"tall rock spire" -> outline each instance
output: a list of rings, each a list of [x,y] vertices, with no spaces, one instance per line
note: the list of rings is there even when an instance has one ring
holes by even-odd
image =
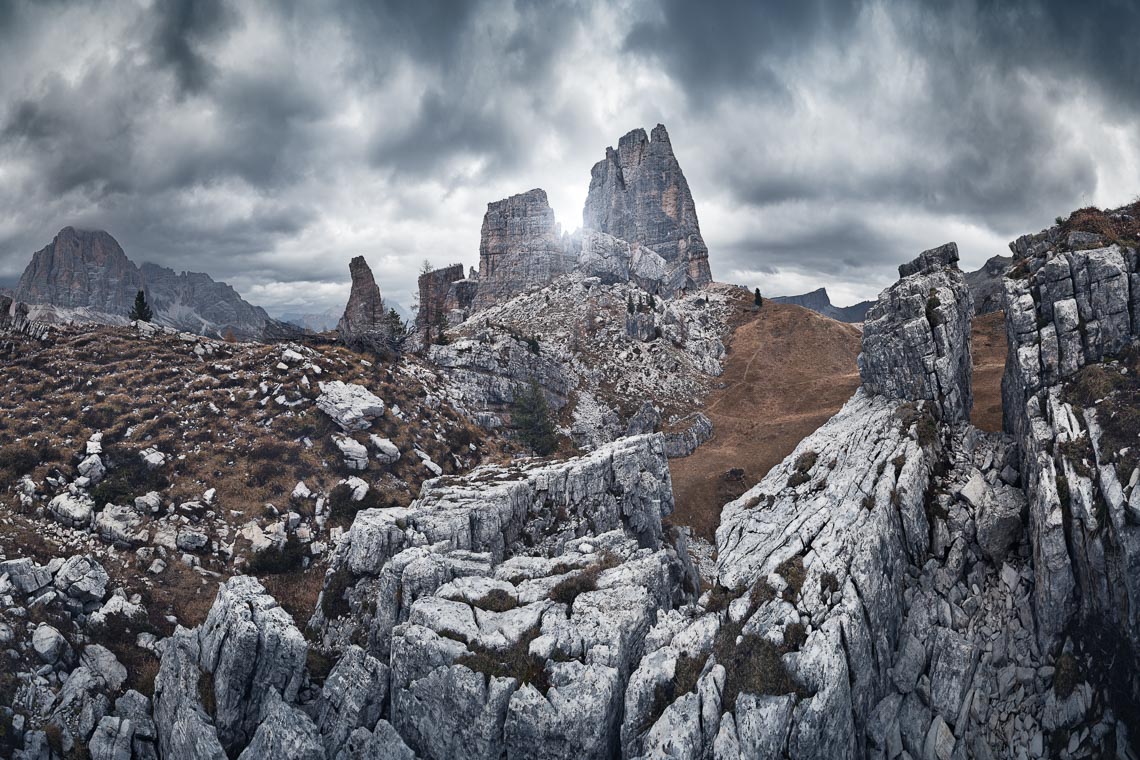
[[[583,213],[584,227],[606,233],[631,243],[639,243],[652,249],[677,270],[682,270],[698,287],[711,281],[707,247],[702,238],[691,192],[675,156],[665,126],[658,124],[649,136],[640,127],[620,138],[617,149],[607,147],[606,158],[593,166],[587,201]]]
[[[352,280],[350,296],[344,313],[337,326],[339,340],[348,347],[358,350],[382,352],[390,348],[393,335],[381,293],[371,270],[363,256],[357,256],[351,260],[349,268]]]

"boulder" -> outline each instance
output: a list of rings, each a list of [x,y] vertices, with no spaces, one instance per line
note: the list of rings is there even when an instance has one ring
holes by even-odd
[[[48,513],[59,522],[70,527],[83,528],[90,526],[95,506],[89,497],[82,492],[64,493],[53,498],[49,503],[47,509]]]
[[[355,384],[349,384],[339,381],[323,381],[318,384],[322,394],[317,398],[317,407],[331,418],[346,432],[364,430],[371,426],[373,420],[384,414],[384,402],[362,386]]]
[[[101,602],[106,595],[106,587],[110,577],[102,566],[89,556],[75,555],[65,561],[55,575],[54,584],[59,591],[82,602]]]

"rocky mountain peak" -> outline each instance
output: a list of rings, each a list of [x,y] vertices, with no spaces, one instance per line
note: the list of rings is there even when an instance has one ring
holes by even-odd
[[[475,299],[475,309],[479,310],[516,294],[534,285],[542,284],[573,269],[575,256],[567,251],[545,190],[536,188],[487,205],[481,232],[478,294]]]
[[[356,256],[351,261],[349,266],[352,282],[350,296],[344,313],[337,326],[339,338],[345,345],[360,350],[383,350],[388,344],[391,338],[391,332],[387,317],[387,311],[379,288],[372,272],[363,256]]]
[[[86,307],[116,314],[127,314],[138,291],[143,289],[142,275],[126,255],[117,241],[108,232],[81,230],[69,226],[62,229],[48,246],[36,252],[21,278],[15,294],[15,300],[33,304],[45,303],[68,308]]]
[[[675,156],[665,126],[658,124],[650,136],[640,127],[628,133],[619,140],[617,151],[607,148],[606,158],[593,166],[589,191],[583,214],[583,225],[631,243],[639,243],[652,249],[672,265],[680,267],[696,286],[700,286],[712,280],[708,264],[708,251],[701,235],[694,202],[686,180]]]
[[[233,288],[202,273],[180,272],[151,263],[138,266],[129,258],[112,235],[102,230],[78,230],[70,226],[62,229],[48,246],[34,254],[23,274],[14,296],[15,300],[26,304],[55,307],[59,319],[116,324],[126,320],[138,291],[144,291],[153,310],[155,323],[192,333],[220,337],[228,335],[243,339],[269,339],[295,337],[299,331],[270,318],[264,310],[245,301]]]

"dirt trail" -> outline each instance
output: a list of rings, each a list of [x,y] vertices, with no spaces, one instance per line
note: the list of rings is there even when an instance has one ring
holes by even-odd
[[[973,382],[974,403],[970,421],[980,429],[990,431],[1001,431],[1002,420],[1001,377],[1003,373],[1007,350],[1007,343],[1004,320],[1004,312],[999,311],[974,318],[971,349],[974,367]]]

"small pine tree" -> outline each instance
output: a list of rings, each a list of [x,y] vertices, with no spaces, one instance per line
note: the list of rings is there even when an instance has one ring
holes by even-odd
[[[759,288],[755,288],[754,303],[756,307],[761,307],[763,304],[763,299]]]
[[[655,311],[656,307],[656,303],[653,294],[650,294],[648,298],[648,309],[651,311]]]
[[[632,293],[629,293],[627,300],[627,312],[632,315],[635,311],[635,307],[632,296]]]
[[[532,380],[528,387],[516,389],[511,407],[511,423],[521,440],[539,456],[549,455],[557,448],[558,442],[557,431],[544,392],[537,382]]]
[[[140,290],[137,293],[129,318],[133,321],[151,322],[153,319],[153,313],[147,302],[144,291]]]

